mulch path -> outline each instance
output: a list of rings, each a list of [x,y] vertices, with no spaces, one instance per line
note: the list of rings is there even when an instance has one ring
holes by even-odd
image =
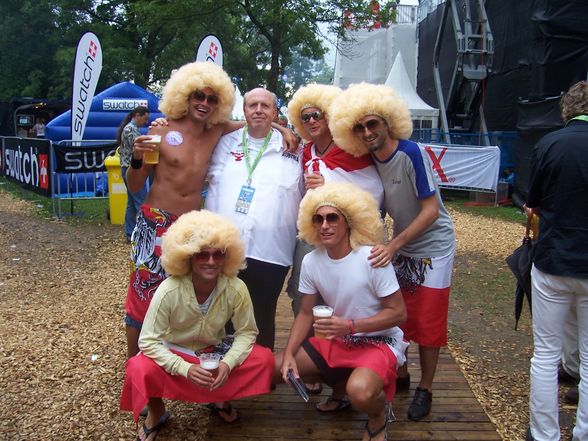
[[[42,218],[34,204],[15,199],[0,188],[0,379],[0,440],[50,439],[55,440],[96,439],[113,440],[134,439],[136,431],[131,415],[119,412],[118,403],[123,378],[126,346],[122,321],[129,268],[127,260],[129,251],[120,227],[64,222]],[[511,330],[514,321],[509,318],[495,320],[455,297],[450,315],[450,349],[458,361],[477,397],[506,440],[522,439],[528,420],[528,360],[531,354],[530,323],[528,318],[521,323],[517,332]],[[520,243],[521,225],[452,212],[458,236],[458,261],[456,265],[456,280],[474,273],[475,260],[493,263],[495,272],[479,282],[482,296],[485,287],[495,283],[511,284],[514,293],[514,282],[504,264],[504,257]],[[158,439],[203,440],[209,415],[203,407],[172,402],[169,407],[174,416],[174,430],[163,431]]]

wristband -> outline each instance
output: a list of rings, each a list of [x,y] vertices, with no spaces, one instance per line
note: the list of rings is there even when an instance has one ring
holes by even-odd
[[[355,329],[355,324],[354,320],[349,320],[350,332],[351,334],[355,334],[356,330]]]
[[[135,169],[139,169],[142,168],[143,160],[141,159],[137,159],[133,156],[130,163],[131,168]]]

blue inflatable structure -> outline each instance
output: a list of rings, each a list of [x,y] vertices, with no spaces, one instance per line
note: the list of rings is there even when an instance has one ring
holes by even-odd
[[[83,137],[84,140],[98,140],[111,141],[115,139],[118,128],[123,120],[131,110],[138,106],[146,106],[150,112],[150,121],[163,116],[158,109],[159,97],[130,82],[123,82],[112,86],[98,94],[92,100]],[[94,195],[104,195],[107,191],[107,181],[100,176],[96,180],[93,173],[81,173],[76,175],[62,174],[58,175],[60,192],[62,194],[66,193],[76,197],[88,197]],[[66,140],[71,140],[71,109],[50,121],[46,126],[45,137],[55,143]],[[146,133],[147,127],[140,128],[141,133]],[[53,193],[57,194],[58,190],[56,182]]]
[[[150,121],[162,116],[158,109],[158,97],[142,88],[130,82],[123,82],[112,86],[98,94],[92,100],[83,138],[87,140],[115,140],[118,127],[129,111],[140,105],[146,106],[150,112]],[[50,121],[46,126],[45,137],[54,142],[71,139],[71,109]],[[146,128],[142,128],[142,132],[146,132]]]

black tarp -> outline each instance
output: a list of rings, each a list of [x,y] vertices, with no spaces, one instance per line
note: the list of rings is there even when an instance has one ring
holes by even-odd
[[[585,22],[588,12],[588,0],[492,0],[485,3],[495,45],[495,49],[492,70],[484,85],[484,107],[488,131],[514,131],[518,122],[517,113],[517,103],[520,98],[533,100],[558,95],[576,82],[586,78],[588,66],[588,27]],[[438,107],[433,77],[433,55],[443,4],[419,23],[419,35],[417,92],[432,107]],[[457,54],[452,23],[448,19],[443,36],[439,67],[445,96],[451,80]],[[457,0],[457,10],[462,13],[464,0]]]
[[[515,200],[524,203],[528,194],[528,189],[530,177],[530,170],[535,145],[543,136],[552,131],[563,127],[559,106],[560,96],[543,98],[537,101],[521,100],[517,103],[518,115],[518,121],[517,125],[518,137],[515,149],[515,172],[516,176],[515,195]]]
[[[586,22],[588,15],[588,0],[533,0],[531,11],[531,21],[533,25],[533,41],[530,48],[533,52],[533,57],[530,99],[540,98],[559,95],[575,83],[582,80],[586,80],[588,69],[588,26]]]
[[[483,103],[488,131],[519,131],[515,151],[515,168],[517,187],[513,199],[523,202],[527,194],[533,148],[539,139],[546,134],[561,127],[558,104],[559,96],[575,83],[586,79],[588,74],[588,0],[492,0],[485,3],[490,27],[494,38],[495,48],[492,70],[483,85]],[[417,92],[432,107],[438,107],[433,77],[433,52],[443,9],[442,5],[419,23],[419,35]],[[440,58],[440,71],[445,98],[452,76],[457,54],[452,23],[449,19],[446,24]],[[457,0],[458,11],[462,15],[464,0]]]

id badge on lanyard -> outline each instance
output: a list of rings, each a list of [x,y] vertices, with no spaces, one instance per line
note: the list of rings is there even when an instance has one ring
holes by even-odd
[[[251,206],[252,200],[255,192],[255,188],[248,185],[243,185],[239,194],[235,207],[235,211],[243,214],[247,214]]]
[[[252,175],[268,145],[272,135],[272,130],[270,130],[266,136],[258,153],[252,165],[250,161],[247,135],[248,129],[247,124],[243,129],[242,145],[248,174],[247,183],[241,188],[235,207],[235,211],[247,215],[250,209],[255,191],[255,188],[251,186]]]

